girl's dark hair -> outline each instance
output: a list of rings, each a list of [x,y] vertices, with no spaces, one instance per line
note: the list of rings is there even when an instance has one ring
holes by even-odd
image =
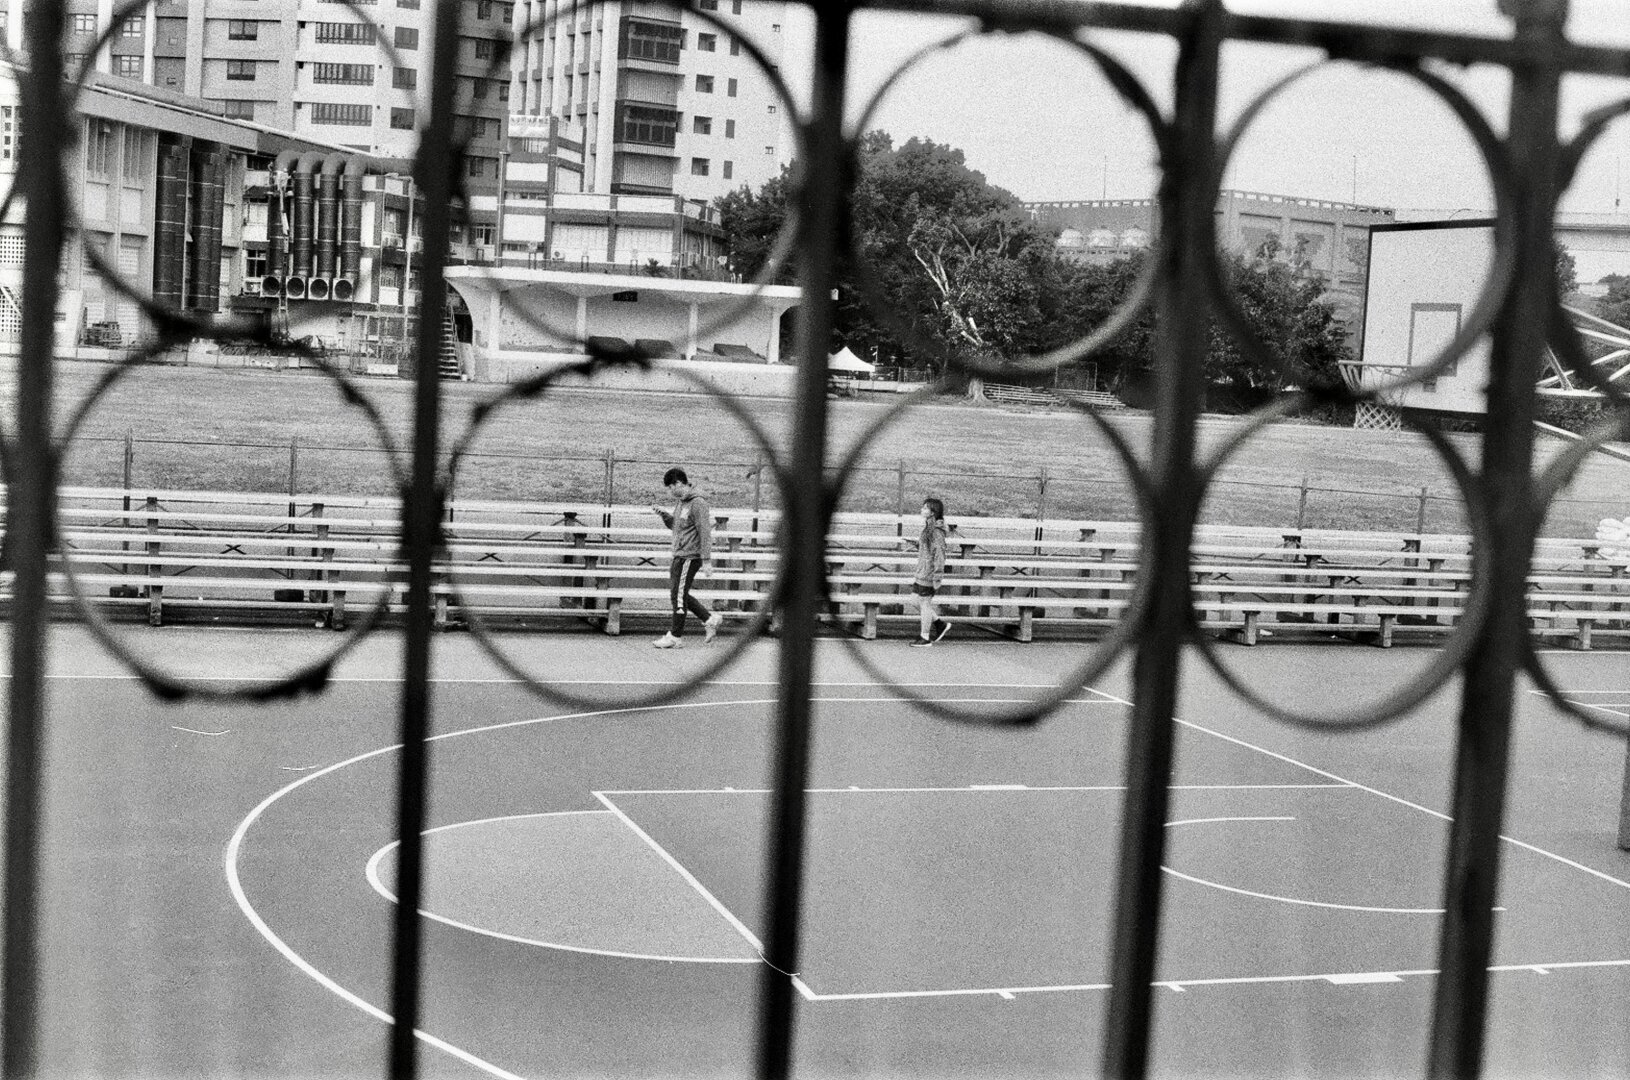
[[[689,483],[686,472],[681,468],[675,467],[667,470],[663,478],[663,485],[666,486],[676,483],[685,484]]]
[[[939,498],[933,497],[924,498],[924,505],[930,508],[936,520],[944,520],[944,504]]]

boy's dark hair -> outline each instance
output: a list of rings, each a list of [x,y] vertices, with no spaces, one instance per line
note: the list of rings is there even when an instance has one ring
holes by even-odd
[[[667,470],[663,477],[662,483],[664,487],[675,483],[688,484],[689,482],[686,472],[682,468],[674,467]]]
[[[944,504],[939,498],[933,497],[924,498],[924,505],[930,508],[936,520],[944,520]]]

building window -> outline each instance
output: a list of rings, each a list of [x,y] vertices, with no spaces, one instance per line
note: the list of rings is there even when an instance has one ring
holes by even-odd
[[[727,119],[725,123],[725,138],[730,139],[735,138],[736,124],[735,119]]]
[[[740,38],[732,34],[730,38],[730,56],[736,56],[740,55],[741,49],[741,42]]]
[[[693,119],[693,133],[701,135],[707,135],[711,134],[711,117],[695,116]]]
[[[224,116],[234,119],[255,120],[255,102],[251,100],[235,99],[228,99],[221,101]]]
[[[733,161],[727,160],[723,162],[722,169],[723,178],[728,179],[733,179]]]
[[[310,104],[310,119],[313,124],[340,126],[367,126],[372,124],[372,107],[368,104],[318,102]]]
[[[258,40],[258,22],[250,20],[227,20],[227,35],[229,40]]]
[[[703,75],[699,74],[695,76],[695,90],[699,93],[713,93],[714,89],[714,77],[709,75]]]
[[[331,23],[321,22],[315,24],[315,40],[320,43],[372,45],[378,43],[378,30],[372,23]]]
[[[622,103],[618,133],[620,141],[670,147],[675,145],[679,116],[677,111],[656,106]]]
[[[768,113],[773,115],[777,113],[777,105],[772,104],[767,107]]]
[[[254,81],[256,77],[256,61],[244,60],[227,60],[226,64],[225,79],[233,81]]]
[[[765,145],[765,154],[773,156],[774,152],[774,148],[773,145]]]
[[[114,150],[113,125],[106,121],[87,121],[87,137],[85,141],[85,174],[88,179],[103,180],[111,179]]]
[[[313,82],[328,84],[361,85],[374,85],[374,67],[370,64],[315,63],[313,67]]]
[[[420,9],[420,0],[396,0],[396,6],[400,8],[416,10]]]
[[[64,52],[63,57],[65,71],[71,73],[77,73],[86,63],[89,54],[82,52]]]
[[[738,88],[738,80],[735,78],[730,78],[727,84],[727,96],[733,97],[737,96]]]
[[[419,32],[417,28],[397,27],[394,32],[394,44],[397,49],[417,50],[419,41]]]
[[[416,119],[415,108],[391,108],[390,126],[394,129],[411,130],[415,127]]]
[[[621,40],[619,44],[619,59],[636,59],[673,64],[679,64],[683,32],[679,25],[625,18]]]
[[[718,11],[718,0],[698,0],[697,6],[698,10],[709,11]]]
[[[691,158],[691,174],[695,176],[709,176],[709,160],[705,158]]]
[[[480,78],[473,78],[471,81],[471,95],[473,100],[487,100],[489,91],[488,80]]]
[[[494,42],[490,39],[481,38],[474,41],[474,54],[476,59],[492,59],[494,54]]]
[[[477,5],[476,17],[481,20],[487,20],[491,18],[493,5],[492,0],[478,0]]]
[[[742,0],[733,0],[732,9],[732,14],[739,15],[742,13]]]
[[[92,34],[96,32],[96,16],[92,14],[74,14],[72,18],[71,30],[74,34]]]
[[[135,15],[126,19],[120,26],[119,35],[128,38],[141,38],[145,36],[145,16]]]
[[[133,127],[125,127],[123,135],[122,176],[126,184],[134,186],[140,185],[146,178],[146,138],[142,131]]]
[[[143,74],[143,57],[139,55],[120,55],[113,57],[113,73],[122,77],[140,79]]]
[[[717,45],[717,35],[710,33],[698,33],[697,38],[697,50],[705,52],[715,52]]]
[[[510,100],[510,84],[507,82],[499,81],[497,92],[498,100],[506,102]]]
[[[393,74],[393,87],[399,89],[412,90],[416,89],[416,69],[396,67]]]
[[[478,178],[491,174],[496,175],[496,167],[489,169],[488,164],[489,159],[471,156],[468,160],[468,176]]]
[[[14,163],[17,146],[16,140],[17,136],[16,126],[17,110],[14,105],[0,106],[0,161]]]

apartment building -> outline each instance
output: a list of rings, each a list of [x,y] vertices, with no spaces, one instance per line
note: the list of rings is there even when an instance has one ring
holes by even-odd
[[[467,167],[473,190],[495,191],[511,83],[506,48],[514,4],[487,0],[355,0],[355,6],[336,0],[151,0],[119,25],[101,48],[97,46],[123,5],[112,0],[70,0],[64,49],[71,64],[88,63],[94,71],[222,104],[226,116],[380,155],[410,157],[416,149],[426,98],[433,21],[437,2],[463,3],[456,109],[459,124],[471,138]],[[9,16],[28,7],[27,0],[0,0],[7,42],[16,50],[23,46],[23,19]]]
[[[706,203],[745,184],[755,187],[778,174],[793,145],[785,109],[744,47],[744,38],[756,44],[774,64],[780,64],[785,4],[763,0],[695,0],[687,12],[663,4],[625,0],[591,5],[571,0],[523,0],[517,6],[512,111],[523,116],[560,118],[581,126],[585,146],[584,191],[607,195],[676,195],[689,202]]]

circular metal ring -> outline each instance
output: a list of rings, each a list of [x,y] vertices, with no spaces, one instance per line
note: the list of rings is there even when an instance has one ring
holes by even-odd
[[[722,310],[699,322],[693,336],[699,341],[737,323],[783,272],[801,241],[802,219],[799,210],[802,200],[804,171],[796,166],[807,154],[807,132],[802,113],[778,67],[752,38],[743,34],[717,14],[677,0],[656,0],[657,4],[710,24],[739,41],[744,53],[769,83],[781,107],[786,110],[796,143],[793,166],[784,175],[787,184],[786,217],[756,278],[744,285],[728,282],[739,296],[724,303]],[[588,343],[578,338],[576,329],[558,325],[544,313],[515,307],[508,310],[519,324],[539,332],[555,344],[581,346],[583,352],[589,352]],[[467,266],[465,279],[486,283],[488,287],[498,282],[505,271],[502,266]],[[525,25],[515,37],[522,38],[555,23],[577,17],[573,11],[566,9]],[[588,7],[603,7],[607,0],[594,0]],[[498,70],[496,57],[489,70]],[[457,278],[448,282],[457,289]]]
[[[1050,690],[1021,706],[985,712],[961,708],[920,693],[894,679],[869,657],[867,650],[845,633],[841,639],[851,656],[873,682],[898,699],[909,702],[926,713],[944,720],[973,725],[1005,727],[1030,725],[1040,721],[1103,674],[1136,639],[1149,610],[1152,591],[1140,561],[1139,572],[1121,617],[1107,637],[1094,644],[1087,657]],[[1092,407],[1060,399],[1097,426],[1124,463],[1141,510],[1140,521],[1152,520],[1154,500],[1151,485],[1124,436]],[[897,415],[933,392],[936,384],[929,385],[892,406],[864,432],[839,469],[831,488],[831,502],[834,507],[853,475],[863,451]],[[837,623],[836,600],[828,600],[829,616]]]
[[[1128,295],[1104,322],[1079,340],[1035,357],[1019,357],[996,363],[958,354],[923,335],[887,296],[862,247],[858,231],[850,229],[849,262],[859,296],[871,314],[910,350],[933,358],[953,369],[980,376],[1044,373],[1092,357],[1113,342],[1138,319],[1152,295],[1158,267],[1158,246],[1146,255]],[[1148,123],[1162,161],[1170,157],[1169,125],[1140,81],[1111,54],[1072,33],[1044,28],[1030,30],[1082,53],[1092,60],[1116,94]],[[966,29],[921,48],[900,64],[874,93],[853,130],[863,134],[878,108],[897,82],[915,66],[933,54],[949,50],[975,38],[1011,32],[999,26],[983,26]],[[848,152],[851,158],[858,156],[858,134],[849,139]]]
[[[58,522],[55,541],[70,599],[83,618],[87,629],[103,648],[126,666],[156,696],[164,700],[263,701],[319,692],[327,686],[335,665],[374,629],[388,608],[391,590],[383,587],[376,602],[356,619],[333,650],[279,678],[223,684],[176,675],[141,657],[97,610],[81,586]],[[73,413],[53,453],[67,446],[101,397],[136,368],[155,364],[154,358],[169,342],[155,342],[138,350],[105,373]],[[366,415],[379,435],[399,490],[405,488],[404,478],[387,428],[374,406],[321,356],[312,356],[319,369],[340,387],[343,398]]]
[[[452,599],[464,613],[466,628],[504,671],[542,699],[561,705],[630,708],[654,707],[678,700],[735,663],[761,637],[780,607],[786,561],[778,557],[776,575],[761,605],[742,632],[732,637],[729,647],[682,682],[666,689],[619,698],[594,698],[564,690],[525,670],[504,651],[474,605],[466,601],[455,572],[449,571]],[[651,365],[644,361],[620,362],[592,358],[546,372],[510,386],[502,393],[473,407],[469,422],[449,457],[449,477],[456,477],[458,466],[469,454],[482,425],[502,406],[542,396],[561,379],[571,375],[591,379],[598,372],[623,368],[648,369]],[[784,500],[791,492],[792,481],[763,428],[732,395],[684,368],[669,369],[708,394],[746,428],[758,447]],[[778,526],[777,553],[784,549]]]
[[[1492,602],[1489,583],[1491,536],[1487,513],[1471,470],[1442,433],[1406,417],[1405,422],[1433,446],[1465,498],[1471,534],[1471,577],[1463,615],[1444,645],[1436,653],[1429,666],[1375,704],[1321,715],[1299,712],[1267,698],[1247,686],[1220,657],[1215,643],[1202,631],[1197,612],[1189,608],[1190,635],[1208,666],[1241,700],[1270,717],[1295,726],[1319,730],[1356,730],[1378,726],[1396,719],[1427,699],[1453,678],[1475,650]],[[1249,437],[1302,406],[1303,400],[1285,399],[1253,415],[1201,468],[1199,491],[1210,489],[1220,469]]]
[[[1516,277],[1514,198],[1505,146],[1470,100],[1449,82],[1413,63],[1383,66],[1388,70],[1411,78],[1443,101],[1460,121],[1483,156],[1495,198],[1494,253],[1486,280],[1472,311],[1453,338],[1432,358],[1401,376],[1362,390],[1332,387],[1318,396],[1353,401],[1380,402],[1382,396],[1439,377],[1486,334],[1503,306]],[[1272,370],[1284,370],[1286,362],[1272,353],[1249,325],[1223,273],[1219,252],[1205,263],[1215,311],[1240,347]],[[1322,60],[1290,72],[1254,98],[1218,146],[1218,175],[1222,176],[1247,130],[1269,103],[1294,84],[1335,61]]]

